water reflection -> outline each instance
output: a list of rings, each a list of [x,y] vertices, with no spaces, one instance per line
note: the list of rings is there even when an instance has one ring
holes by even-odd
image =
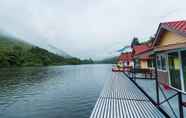
[[[104,81],[110,77],[111,73],[110,69],[112,65],[82,65],[80,66],[74,66],[52,67],[48,67],[26,68],[21,68],[1,69],[0,72],[0,115],[4,118],[53,118],[58,117],[71,118],[75,118],[79,117],[84,118],[89,117],[89,116],[98,96],[104,82]]]

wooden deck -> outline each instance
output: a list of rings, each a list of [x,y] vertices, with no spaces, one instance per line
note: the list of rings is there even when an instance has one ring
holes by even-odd
[[[113,77],[106,82],[102,91],[99,98],[98,99],[90,117],[91,118],[164,118],[163,114],[157,109],[141,91],[124,75],[121,73],[113,73]]]

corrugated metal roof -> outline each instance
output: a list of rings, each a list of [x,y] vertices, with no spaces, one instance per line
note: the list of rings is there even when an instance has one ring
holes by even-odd
[[[157,45],[158,44],[160,40],[162,35],[163,35],[166,30],[172,32],[174,32],[175,33],[183,36],[186,37],[186,20],[179,20],[181,21],[176,21],[166,22],[160,23],[160,24],[157,31],[155,38],[155,40],[153,42],[153,47]]]
[[[140,44],[142,45],[137,45],[133,47],[133,57],[137,57],[139,55],[147,52],[152,50],[152,47],[146,44]],[[152,59],[148,56],[143,56],[145,57],[141,58],[142,59]]]
[[[179,21],[165,22],[161,24],[165,26],[166,26],[170,28],[178,31],[184,33],[186,33],[186,20],[181,20],[183,21]]]
[[[133,47],[134,53],[134,55],[138,55],[138,54],[142,53],[151,49],[151,47],[149,47],[149,46],[145,44],[140,44],[142,45],[137,45]]]
[[[121,53],[121,54],[118,58],[118,60],[123,61],[131,61],[132,59],[132,52],[127,52],[125,53]]]

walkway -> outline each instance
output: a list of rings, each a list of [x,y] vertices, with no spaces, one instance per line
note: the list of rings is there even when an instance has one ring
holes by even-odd
[[[104,87],[98,99],[90,117],[91,118],[162,118],[164,117],[162,113],[156,108],[140,90],[124,75],[121,73],[113,73],[113,77],[105,83]]]

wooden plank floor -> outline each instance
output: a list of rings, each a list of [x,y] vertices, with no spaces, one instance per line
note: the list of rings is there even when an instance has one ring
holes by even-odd
[[[156,108],[140,90],[124,75],[121,73],[113,73],[113,74],[112,78],[107,81],[104,86],[99,98],[98,99],[90,117],[91,118],[164,118],[163,114]]]

